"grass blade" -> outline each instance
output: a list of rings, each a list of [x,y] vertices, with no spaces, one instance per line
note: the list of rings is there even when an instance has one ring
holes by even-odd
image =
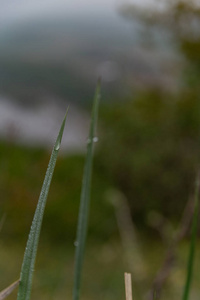
[[[187,300],[189,299],[189,295],[192,279],[192,275],[194,260],[196,241],[197,232],[198,226],[198,222],[199,202],[199,196],[200,180],[200,176],[197,177],[196,186],[195,197],[194,212],[192,224],[191,240],[190,247],[189,255],[188,260],[187,272],[185,285],[184,287],[183,300]]]
[[[0,300],[3,300],[10,295],[13,291],[19,284],[20,280],[17,280],[8,287],[2,291],[0,293]]]
[[[87,151],[85,164],[83,178],[81,194],[79,213],[77,231],[77,238],[75,244],[76,245],[75,262],[74,286],[73,291],[73,300],[78,300],[80,292],[81,274],[83,262],[84,253],[87,231],[89,210],[90,194],[91,175],[92,171],[92,162],[93,150],[95,138],[95,130],[97,121],[98,111],[98,107],[100,96],[100,82],[99,82],[96,89],[93,106],[91,120],[90,129],[87,147]]]
[[[30,298],[33,274],[39,239],[40,233],[43,217],[45,207],[50,185],[58,154],[61,142],[65,124],[66,120],[67,113],[66,113],[53,149],[43,184],[38,202],[35,213],[32,223],[28,239],[25,251],[21,270],[19,290],[18,293],[17,300],[29,300]]]

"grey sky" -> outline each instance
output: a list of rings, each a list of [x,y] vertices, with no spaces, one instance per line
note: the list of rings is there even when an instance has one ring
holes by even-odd
[[[34,19],[40,17],[55,17],[61,14],[66,15],[75,15],[93,14],[95,15],[104,13],[105,14],[114,14],[118,5],[125,3],[129,3],[146,4],[151,2],[154,0],[75,0],[71,1],[63,0],[25,0],[14,0],[16,1],[8,0],[0,0],[0,24],[3,25],[9,24],[13,22],[26,20],[27,19]]]

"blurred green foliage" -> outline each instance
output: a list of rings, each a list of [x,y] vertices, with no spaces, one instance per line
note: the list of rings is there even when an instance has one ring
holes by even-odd
[[[150,211],[155,210],[178,221],[186,202],[193,192],[196,173],[199,167],[200,159],[200,99],[195,90],[187,89],[174,96],[155,90],[136,94],[132,97],[116,104],[101,104],[100,139],[95,151],[95,158],[92,185],[92,194],[90,222],[89,232],[93,238],[108,240],[112,234],[117,234],[117,229],[114,211],[112,206],[107,200],[110,188],[115,188],[123,193],[128,199],[135,224],[145,224]],[[21,238],[27,236],[50,154],[44,150],[26,148],[1,142],[0,147],[0,166],[1,216],[5,213],[7,217],[1,233],[2,237]],[[68,155],[59,157],[57,164],[50,192],[42,231],[47,238],[58,241],[66,240],[66,236],[73,242],[75,237],[83,169],[84,155]]]
[[[150,210],[157,210],[168,216],[178,218],[183,210],[184,206],[194,189],[194,183],[197,169],[199,168],[200,158],[200,99],[195,93],[190,90],[184,91],[177,96],[171,96],[158,91],[159,90],[153,90],[146,93],[139,93],[133,97],[117,104],[104,107],[100,115],[105,117],[103,117],[102,125],[104,129],[101,142],[97,161],[100,165],[101,171],[108,180],[112,182],[114,186],[122,191],[126,196],[129,201],[133,216],[135,221],[144,222],[147,215]]]
[[[5,213],[6,217],[1,233],[1,239],[26,240],[32,220],[33,216],[48,163],[50,153],[48,151],[9,144],[1,142],[0,147],[0,186],[1,198],[0,219]],[[69,240],[73,245],[75,238],[82,178],[84,159],[84,155],[71,155],[69,156],[60,156],[58,159],[47,202],[47,206],[44,218],[42,233],[46,239],[62,243]],[[92,191],[92,212],[90,220],[90,233],[93,237],[98,236],[98,239],[108,239],[111,235],[116,233],[116,224],[112,206],[106,200],[105,196],[109,183],[102,176],[98,169],[94,167],[94,177]]]
[[[148,26],[161,26],[172,33],[181,55],[185,58],[186,68],[181,79],[181,89],[175,95],[155,89],[141,91],[126,99],[119,99],[113,105],[113,99],[107,103],[102,103],[100,115],[101,123],[101,133],[95,157],[93,182],[92,187],[92,209],[90,226],[89,230],[94,237],[106,239],[117,230],[112,206],[106,200],[109,189],[114,187],[122,192],[128,199],[135,223],[145,224],[148,213],[152,210],[157,210],[165,215],[178,219],[188,198],[193,193],[196,174],[200,161],[200,95],[199,83],[200,67],[200,37],[198,27],[200,20],[200,9],[185,1],[172,2],[166,11],[156,11],[148,14],[145,10],[139,11],[134,9],[134,6],[129,6],[122,12],[126,17],[135,18],[136,16]],[[0,143],[0,166],[1,216],[4,212],[7,216],[1,235],[10,237],[26,237],[32,218],[45,172],[48,162],[48,153],[43,150],[25,148],[8,144]],[[50,237],[59,241],[67,234],[71,239],[75,239],[75,235],[83,167],[83,156],[72,155],[59,158],[50,193],[44,221],[43,231]],[[35,73],[32,72],[28,81]]]
[[[165,37],[169,35],[169,40],[184,60],[178,86],[176,93],[172,94],[155,88],[144,91],[135,92],[133,96],[118,102],[115,106],[109,105],[102,108],[101,116],[103,116],[102,124],[104,128],[100,150],[97,157],[102,171],[112,184],[123,192],[129,201],[132,213],[136,222],[144,224],[149,210],[158,210],[166,216],[177,218],[181,213],[187,200],[191,195],[194,189],[194,183],[200,160],[200,91],[199,87],[200,69],[200,58],[199,54],[200,36],[199,32],[200,16],[199,6],[187,1],[169,1],[163,0],[162,4],[166,9],[139,7],[133,4],[124,5],[120,11],[123,16],[132,20],[137,20],[144,25],[144,29],[149,35],[149,41],[153,41],[153,35],[161,31]]]

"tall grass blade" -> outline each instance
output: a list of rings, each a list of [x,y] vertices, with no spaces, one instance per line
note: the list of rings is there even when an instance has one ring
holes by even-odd
[[[51,181],[53,174],[60,146],[65,125],[67,112],[63,121],[52,152],[47,170],[36,209],[34,217],[32,223],[27,243],[25,251],[21,270],[20,279],[20,283],[18,293],[17,300],[29,300],[31,292],[32,280],[34,268],[37,251],[40,233],[43,217],[44,211],[49,190]]]
[[[75,244],[76,248],[75,257],[75,268],[74,279],[73,296],[73,300],[77,300],[79,299],[81,279],[81,274],[83,262],[84,252],[86,240],[88,221],[89,210],[90,194],[91,175],[92,171],[92,161],[93,151],[95,139],[95,130],[97,121],[98,111],[98,107],[100,96],[100,82],[98,82],[95,94],[92,112],[91,119],[90,129],[87,147],[87,151],[84,170],[82,185],[80,204],[78,221],[77,232],[77,238]]]
[[[191,238],[189,255],[188,260],[187,272],[185,285],[184,287],[183,300],[188,300],[189,298],[189,294],[192,280],[192,276],[194,260],[195,253],[196,239],[198,226],[198,222],[199,202],[199,195],[200,181],[200,177],[198,174],[196,182],[195,198],[194,201],[195,201],[194,208],[194,213],[193,217],[192,226]]]

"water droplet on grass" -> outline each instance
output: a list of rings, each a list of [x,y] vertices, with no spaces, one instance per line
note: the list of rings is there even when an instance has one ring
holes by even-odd
[[[93,137],[93,141],[94,143],[98,142],[98,137]],[[89,137],[87,140],[87,144],[91,143],[91,139]]]
[[[98,142],[98,137],[94,137],[93,140],[94,143]]]
[[[55,150],[58,151],[60,148],[61,143],[62,142],[58,141],[55,146]]]

